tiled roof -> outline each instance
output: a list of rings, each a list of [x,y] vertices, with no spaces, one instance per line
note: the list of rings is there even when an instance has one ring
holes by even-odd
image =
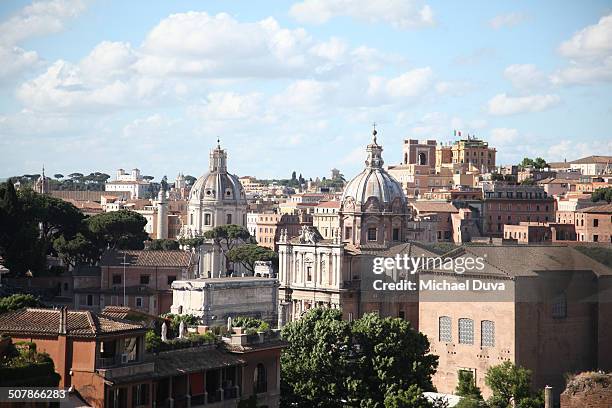
[[[417,211],[422,213],[437,212],[444,212],[457,213],[458,209],[448,202],[442,201],[430,201],[423,200],[419,201],[415,201],[410,203]]]
[[[201,372],[202,370],[226,367],[240,365],[244,365],[245,361],[237,356],[220,350],[214,347],[191,347],[191,348],[162,352],[155,356],[156,370],[156,376],[164,377],[192,372]]]
[[[196,260],[191,252],[179,250],[165,250],[161,251],[151,250],[129,250],[123,251],[109,250],[103,254],[100,263],[101,266],[122,266],[124,261],[124,256],[128,267],[133,266],[140,267],[140,266],[163,267],[188,267],[194,264]]]
[[[586,157],[576,160],[572,161],[571,164],[580,164],[601,163],[611,163],[612,165],[612,156],[607,156],[593,155],[591,156]]]
[[[542,271],[583,271],[590,270],[599,275],[612,275],[612,270],[604,265],[597,262],[576,250],[566,246],[542,245],[513,245],[509,246],[475,245],[462,246],[465,253],[460,256],[483,257],[487,268],[477,274],[498,274],[500,270],[509,277],[522,276],[533,276]]]
[[[588,213],[605,214],[609,214],[612,213],[612,204],[605,204],[603,205],[597,205],[581,209],[577,212]]]
[[[153,315],[137,310],[124,306],[105,306],[101,314],[104,316],[116,319],[129,319],[130,321],[134,321],[130,317],[139,319],[139,321],[152,320],[160,320],[158,321],[170,320],[170,319],[157,316]]]
[[[57,335],[60,330],[60,319],[61,309],[43,309],[29,308],[5,313],[0,315],[0,333],[13,333],[39,335]],[[76,337],[95,337],[99,335],[116,334],[130,332],[145,331],[145,326],[132,322],[94,313],[90,311],[66,311],[66,335]]]

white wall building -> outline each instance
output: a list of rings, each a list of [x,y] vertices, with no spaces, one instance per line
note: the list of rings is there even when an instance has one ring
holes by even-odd
[[[129,174],[122,169],[119,169],[116,174],[116,179],[112,181],[108,181],[105,185],[105,191],[114,191],[127,192],[130,194],[130,198],[135,199],[145,198],[144,197],[149,188],[150,183],[143,179],[139,169],[133,169]]]
[[[210,154],[209,171],[198,178],[191,189],[189,196],[189,202],[187,212],[187,223],[183,226],[180,236],[184,238],[202,237],[205,232],[212,230],[218,226],[234,224],[247,228],[247,203],[244,190],[237,176],[227,172],[227,153],[218,145]],[[200,270],[200,277],[214,277],[225,276],[229,266],[236,272],[242,272],[240,265],[227,265],[224,256],[211,239],[198,249],[201,255]]]
[[[189,314],[201,317],[203,325],[226,325],[228,317],[245,316],[262,319],[274,327],[277,321],[278,281],[273,278],[248,277],[231,278],[196,279],[172,282],[173,301],[171,312],[177,314]]]

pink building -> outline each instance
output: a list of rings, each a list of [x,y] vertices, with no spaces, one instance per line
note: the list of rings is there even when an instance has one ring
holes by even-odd
[[[100,262],[100,278],[97,286],[74,288],[75,308],[95,310],[100,310],[107,306],[125,306],[154,315],[169,312],[172,304],[172,294],[171,285],[173,281],[191,279],[197,276],[197,254],[181,250],[169,251],[136,250],[118,251],[111,250],[104,254]]]

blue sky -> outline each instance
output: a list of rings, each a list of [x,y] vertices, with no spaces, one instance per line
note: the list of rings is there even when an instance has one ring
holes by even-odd
[[[0,177],[38,172],[43,164],[49,174],[98,171],[113,172],[118,168],[139,167],[145,174],[174,177],[178,172],[197,176],[206,171],[209,151],[218,137],[228,152],[231,172],[260,177],[288,177],[293,169],[307,177],[325,176],[335,166],[350,178],[362,167],[372,122],[376,122],[387,165],[400,162],[403,139],[412,138],[451,141],[454,129],[483,138],[498,149],[499,163],[513,163],[525,156],[542,156],[551,161],[576,158],[590,154],[612,154],[612,5],[609,1],[459,2],[397,0],[207,1],[134,1],[52,0],[31,2],[7,1],[0,3]]]

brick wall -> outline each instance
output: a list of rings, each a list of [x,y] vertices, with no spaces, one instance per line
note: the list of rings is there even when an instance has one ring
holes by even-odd
[[[575,377],[568,385],[566,389],[561,395],[561,408],[605,408],[612,407],[612,374],[582,373]]]

